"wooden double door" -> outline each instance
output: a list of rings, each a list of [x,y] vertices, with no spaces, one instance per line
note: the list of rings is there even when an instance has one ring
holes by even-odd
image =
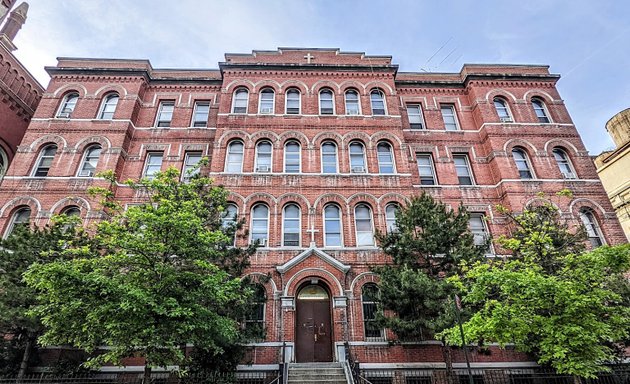
[[[331,306],[330,297],[327,292],[321,285],[311,284],[302,288],[298,293],[296,305],[296,333],[295,337],[296,359],[297,362],[328,362],[333,361],[332,334],[331,319]]]

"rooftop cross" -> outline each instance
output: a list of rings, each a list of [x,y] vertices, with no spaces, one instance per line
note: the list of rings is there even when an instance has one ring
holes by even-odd
[[[315,58],[315,57],[310,54],[309,52],[308,54],[303,57],[307,60],[307,64],[311,64],[311,60]]]

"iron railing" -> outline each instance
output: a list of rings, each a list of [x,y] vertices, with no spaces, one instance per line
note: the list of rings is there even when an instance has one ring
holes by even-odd
[[[142,373],[101,373],[99,372],[86,374],[68,375],[53,375],[49,373],[30,374],[19,379],[15,377],[0,377],[0,384],[113,384],[273,384],[277,384],[279,378],[276,371],[237,371],[239,372],[219,373],[208,375],[192,375],[180,377],[175,374],[169,373],[153,373],[149,382],[143,382]]]

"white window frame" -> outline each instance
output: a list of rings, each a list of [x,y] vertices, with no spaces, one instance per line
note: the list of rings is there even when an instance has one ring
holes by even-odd
[[[155,173],[160,172],[163,164],[164,156],[164,152],[162,151],[151,151],[146,153],[144,169],[143,167],[143,173],[142,177],[147,179],[152,181],[155,177]],[[159,154],[160,160],[160,168],[156,171],[155,171],[150,174],[148,173],[150,165],[151,166],[153,166],[150,161],[153,157],[157,157]]]
[[[410,126],[410,129],[415,130],[421,130],[426,129],[426,125],[423,114],[422,105],[421,103],[410,103],[406,105],[406,109],[409,122]],[[416,107],[419,113],[410,113],[410,111]],[[412,117],[417,118],[420,122],[412,122]]]
[[[431,153],[416,153],[416,160],[418,169],[420,186],[434,186],[438,185],[435,168],[434,166],[433,157]],[[423,184],[422,179],[423,181],[423,176],[421,170],[421,164],[418,160],[425,157],[429,159],[429,165],[431,173],[432,184]],[[426,168],[426,165],[422,164],[422,168]],[[425,176],[425,180],[426,178],[429,176]]]
[[[1,181],[7,171],[9,166],[8,157],[6,153],[2,147],[0,147],[0,179]]]
[[[225,169],[225,173],[243,173],[243,167],[245,147],[243,141],[239,140],[233,140],[228,143],[226,152]],[[230,161],[230,155],[236,154],[233,152],[231,152],[232,145],[236,144],[236,143],[240,144],[242,149],[240,153],[239,171],[230,170],[230,164],[236,164]]]
[[[321,154],[321,173],[324,174],[335,174],[339,173],[339,160],[338,147],[336,143],[332,141],[329,140],[327,141],[322,142],[320,149]],[[330,144],[334,146],[335,166],[335,172],[325,172],[324,168],[325,164],[324,159],[324,145],[327,145],[325,144]]]
[[[455,104],[445,103],[444,104],[440,104],[440,110],[445,127],[446,132],[447,131],[457,131],[461,130],[461,129],[456,109]],[[449,128],[452,124],[447,122],[446,117],[451,115],[454,121],[455,128],[453,129],[454,128],[449,129]],[[452,114],[445,115],[444,113],[444,109],[449,109],[451,113]]]
[[[588,238],[592,248],[597,248],[597,247],[606,245],[606,241],[596,216],[594,212],[591,208],[584,207],[579,210],[579,215],[580,219],[586,230]],[[596,240],[599,244],[594,244]]]
[[[77,177],[92,177],[96,174],[96,170],[98,166],[98,162],[100,161],[100,156],[102,152],[102,146],[98,144],[94,144],[96,145],[91,145],[87,147],[84,151],[80,165],[80,166],[77,172]],[[86,170],[86,165],[89,164],[90,157],[91,151],[98,149],[98,156],[96,156],[96,164],[93,171]],[[86,172],[90,172],[89,174]]]
[[[361,115],[361,102],[360,93],[355,89],[349,89],[344,92],[344,100],[345,114],[351,116],[356,116]],[[348,104],[348,93],[352,93],[356,94],[356,113],[349,113]]]
[[[354,208],[354,223],[355,231],[356,247],[371,247],[375,246],[375,242],[374,235],[375,232],[374,227],[373,213],[371,207],[365,203],[358,203]],[[360,208],[365,208],[368,210],[371,230],[370,232],[371,236],[371,243],[365,243],[359,244],[359,227],[358,222],[359,218],[357,216],[357,210]],[[366,234],[369,232],[367,231],[361,231],[361,233]],[[366,220],[368,219],[362,218],[359,220]]]
[[[493,104],[498,117],[500,122],[507,123],[513,123],[514,121],[513,116],[510,110],[509,106],[507,102],[504,98],[498,96],[493,98]],[[501,109],[505,115],[503,117],[500,111]]]
[[[537,120],[537,123],[542,124],[549,124],[553,123],[545,102],[544,100],[538,97],[533,97],[531,100],[531,104],[534,111],[535,116]],[[542,111],[544,116],[539,116],[537,112],[538,110]],[[548,121],[541,121],[542,118],[544,118]]]
[[[295,88],[291,88],[286,91],[285,96],[285,114],[290,115],[300,115],[301,113],[301,93],[299,89]],[[293,92],[297,93],[297,103],[298,105],[297,112],[289,112],[289,94],[291,93]]]
[[[527,152],[522,148],[518,147],[514,147],[511,151],[512,157],[513,160],[520,179],[525,180],[531,180],[536,179],[536,177]],[[520,173],[526,171],[529,173],[529,177],[525,177]],[[520,153],[523,158],[518,160],[515,153]],[[524,164],[526,169],[521,169],[518,164]]]
[[[261,140],[256,143],[255,150],[255,164],[254,173],[271,173],[273,165],[273,154],[274,150],[272,141],[267,140]],[[267,166],[266,164],[262,165],[260,163],[260,154],[261,156],[260,147],[262,144],[267,144],[270,146],[269,159],[268,169],[266,171],[261,167]],[[266,156],[268,154],[262,153]]]
[[[275,114],[275,96],[276,96],[275,92],[272,88],[268,87],[264,87],[259,93],[259,106],[258,113],[261,114],[271,115]],[[263,110],[263,95],[267,95],[265,94],[271,94],[271,104],[270,108],[265,108],[265,110]],[[264,100],[267,104],[270,100]]]
[[[485,219],[486,215],[480,212],[473,212],[469,214],[469,229],[473,237],[474,245],[482,245],[491,237],[490,232]],[[479,220],[482,226],[478,227],[472,225],[473,220]],[[487,252],[492,253],[490,246]]]
[[[378,168],[380,174],[396,174],[396,169],[395,158],[392,144],[386,141],[379,141],[376,146],[377,156]],[[379,147],[384,145],[388,146],[388,152],[390,159],[390,163],[382,163],[380,156]],[[391,166],[392,170],[391,172],[383,172],[382,167],[387,165]]]
[[[468,154],[458,153],[453,155],[453,159],[456,171],[456,175],[458,178],[459,185],[464,187],[468,186],[472,186],[476,185],[469,158]],[[460,177],[457,171],[458,168],[463,168],[464,166],[468,173],[467,177],[469,177],[471,182],[470,184],[462,184],[459,179]],[[458,158],[464,159],[465,163],[464,165],[457,165],[456,159]],[[462,178],[466,176],[461,176]]]
[[[365,146],[362,142],[358,141],[353,141],[348,144],[348,152],[350,169],[350,173],[363,174],[369,173],[368,172],[366,157],[366,150]],[[353,164],[353,156],[358,158],[358,154],[352,154],[352,148],[355,144],[361,147],[361,151],[362,166],[357,165]]]
[[[301,173],[302,169],[301,168],[301,146],[299,142],[295,140],[290,140],[285,143],[284,150],[284,160],[283,158],[284,171],[285,173]],[[291,171],[291,172],[287,170],[288,163],[287,154],[289,153],[287,150],[288,146],[290,145],[293,144],[297,145],[297,166],[298,168],[296,172]]]
[[[156,117],[154,126],[158,128],[167,128],[171,127],[175,108],[175,100],[164,100],[160,101],[158,111]],[[165,107],[172,107],[172,111],[170,112],[170,120],[163,119],[163,114],[167,115],[169,112],[164,111]]]
[[[56,118],[65,118],[67,119],[71,118],[80,97],[78,92],[73,91],[66,94],[60,104],[56,114],[55,115]],[[72,102],[70,102],[71,96],[72,98]]]
[[[8,226],[4,234],[3,238],[8,238],[15,229],[16,224],[23,224],[30,225],[31,221],[32,209],[28,206],[22,206],[17,209],[12,213],[10,221]],[[16,223],[19,213],[28,211],[28,220],[25,222],[17,222]]]
[[[302,234],[301,227],[302,223],[301,216],[301,210],[300,206],[296,203],[288,203],[283,207],[282,212],[282,241],[283,247],[301,247],[302,239]],[[298,225],[297,226],[297,245],[287,245],[285,235],[287,234],[286,229],[287,231],[286,220],[296,220]],[[297,219],[293,218],[287,219],[286,214],[286,209],[292,206],[296,207],[298,211]]]
[[[385,97],[385,92],[380,89],[372,89],[370,92],[370,100],[371,112],[372,116],[387,116],[387,107]],[[382,102],[383,106],[383,112],[382,114],[378,113],[379,114],[375,113],[375,109],[374,102],[372,95],[376,93],[380,94],[380,101]]]
[[[221,224],[222,228],[226,228],[229,226],[236,225],[238,222],[238,206],[235,204],[230,202],[225,205],[225,209],[222,215],[221,220]],[[235,212],[233,217],[228,216],[230,207],[234,207]],[[234,246],[236,242],[236,235],[232,239],[232,246]]]
[[[335,204],[328,204],[323,207],[322,213],[323,217],[324,247],[329,248],[340,248],[344,246],[344,242],[343,217],[341,207]],[[338,221],[339,227],[339,245],[334,245],[328,244],[328,233],[326,229],[326,225],[327,221],[334,221],[332,220]],[[333,207],[337,209],[338,214],[338,218],[334,219],[328,219],[326,216],[326,208]]]
[[[211,101],[206,101],[198,100],[200,101],[195,101],[194,108],[191,120],[191,127],[196,128],[206,128],[208,125],[208,121],[210,114]],[[205,120],[198,120],[196,119],[198,111],[200,106],[207,106],[208,109]]]
[[[380,292],[380,290],[375,283],[365,283],[361,288],[361,316],[363,324],[363,335],[367,341],[380,341],[385,340],[385,330],[381,328],[379,331],[379,336],[368,336],[367,331],[367,323],[374,322],[376,319],[376,314],[378,311],[378,301],[374,300],[370,301],[365,301],[365,294],[364,290],[369,286],[373,286],[377,288],[375,289]],[[373,306],[374,310],[374,318],[367,320],[365,314],[365,310],[366,304]]]
[[[247,114],[249,109],[249,91],[248,89],[243,87],[238,87],[240,88],[235,89],[232,98],[232,104],[231,113],[236,114]],[[242,101],[244,100],[245,107],[239,106],[237,106],[237,101]],[[238,95],[243,92],[244,92],[246,96],[244,99],[240,98],[239,100]],[[237,108],[245,108],[245,110],[243,111],[236,111]]]
[[[335,94],[332,89],[326,88],[320,90],[318,94],[319,110],[319,114],[322,115],[335,115],[335,103]],[[322,94],[325,93],[329,92],[331,94],[332,112],[333,113],[322,113]]]
[[[188,175],[188,170],[194,169],[199,163],[203,157],[203,151],[186,151],[184,161],[182,167],[182,171],[180,177],[181,181],[185,182],[190,181],[191,178],[200,173],[200,169],[198,168],[192,173]],[[194,156],[198,156],[200,158],[193,164],[190,163],[190,159]]]
[[[48,144],[43,147],[40,151],[36,162],[33,168],[31,173],[31,177],[47,177],[49,172],[52,167],[54,159],[57,155],[58,147],[56,144]],[[46,172],[46,175],[36,175],[43,162],[45,157],[51,159],[51,163]],[[51,148],[54,147],[54,153],[51,155],[44,155],[47,149]]]
[[[389,233],[393,232],[397,230],[396,223],[396,214],[400,208],[399,204],[395,203],[390,203],[386,205],[385,209],[385,213],[386,231]],[[392,216],[389,214],[393,212]]]
[[[578,179],[577,174],[569,156],[566,150],[560,147],[554,147],[552,150],[552,155],[553,155],[557,165],[563,178],[568,179]],[[568,169],[568,173],[563,170],[561,163],[565,164]],[[562,157],[562,159],[558,159],[558,156]],[[561,155],[557,155],[558,152]]]
[[[108,93],[103,99],[100,108],[99,107],[98,119],[103,120],[112,120],[114,117],[120,97],[118,93]],[[116,99],[116,103],[111,103],[111,100],[115,98]],[[106,118],[106,114],[110,114],[112,115]],[[109,109],[114,109],[110,111]]]
[[[260,243],[262,247],[269,247],[269,237],[270,211],[269,206],[263,203],[257,203],[252,206],[251,210],[250,227],[250,238],[249,242],[253,244],[256,240],[254,237],[254,221],[259,220],[266,220],[266,225],[265,238],[257,238],[261,239]],[[257,207],[265,207],[267,210],[267,214],[266,218],[255,218],[254,213]]]

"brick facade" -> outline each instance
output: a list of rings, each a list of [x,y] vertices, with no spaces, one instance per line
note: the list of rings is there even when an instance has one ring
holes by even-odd
[[[249,275],[258,276],[266,291],[265,317],[266,340],[253,344],[247,359],[254,364],[277,364],[282,342],[287,342],[292,354],[296,332],[296,298],[302,286],[316,282],[325,287],[330,297],[334,359],[342,358],[343,342],[348,340],[362,363],[442,363],[441,349],[433,342],[388,346],[393,336],[389,331],[381,338],[365,337],[361,287],[377,281],[369,267],[388,261],[374,245],[365,245],[366,235],[357,236],[355,210],[359,206],[369,217],[361,223],[385,231],[387,204],[403,204],[413,195],[425,192],[454,207],[461,203],[486,217],[489,232],[496,236],[507,233],[506,218],[494,209],[498,203],[518,211],[541,191],[549,195],[567,187],[575,193],[573,199],[559,203],[564,216],[578,223],[580,210],[587,208],[597,222],[597,235],[607,244],[624,242],[624,236],[593,165],[555,86],[560,76],[549,73],[546,66],[514,65],[465,65],[460,73],[402,73],[389,57],[324,49],[290,49],[226,55],[218,70],[154,70],[148,61],[60,58],[58,65],[47,69],[52,78],[0,190],[0,231],[5,234],[16,211],[28,206],[31,211],[31,221],[41,226],[67,206],[77,206],[87,223],[98,219],[94,201],[85,194],[87,186],[105,184],[101,179],[80,176],[86,150],[96,145],[102,148],[96,171],[115,169],[120,180],[142,177],[149,153],[163,153],[161,169],[171,166],[182,169],[187,154],[200,152],[211,160],[205,172],[230,190],[230,199],[253,234],[251,211],[257,205],[266,207],[266,244],[253,257]],[[299,246],[285,246],[283,238],[283,210],[289,203],[299,207]],[[325,245],[324,210],[328,205],[339,208],[342,246]],[[523,361],[527,357],[512,350],[501,351],[493,347],[487,352],[473,354],[473,362]],[[51,144],[58,146],[46,177],[34,177],[42,149]],[[416,155],[429,155],[436,185],[422,185]],[[286,172],[285,145],[291,142],[299,144],[299,173]],[[336,145],[336,172],[322,171],[322,147],[327,142]],[[466,154],[474,185],[460,186],[455,160]],[[518,148],[528,156],[531,179],[520,178],[511,149]],[[193,127],[192,122],[196,102],[209,102],[207,127]],[[120,96],[112,119],[101,119],[104,100],[114,93]],[[156,127],[160,108],[170,101],[174,105],[169,127]],[[560,147],[570,160],[572,173],[562,172],[552,150]],[[423,128],[411,127],[408,106],[421,105]],[[299,91],[299,112],[287,114],[287,91]],[[323,114],[320,91],[332,90],[333,114]],[[358,114],[346,115],[351,108],[343,96],[351,89],[358,95]],[[509,119],[500,120],[493,99],[501,96],[509,112]],[[447,130],[444,107],[454,109],[457,130]],[[356,153],[349,153],[352,142],[362,144],[365,165],[358,166]],[[117,197],[131,204],[138,199],[128,188],[119,187]],[[273,90],[271,109],[259,108],[265,90]],[[67,114],[62,110],[71,94],[78,96],[75,108]],[[235,101],[236,90],[247,90],[247,101]],[[231,152],[238,171],[230,171],[226,162]],[[546,122],[536,112],[532,99],[541,105]],[[267,166],[267,150],[258,144],[270,142],[271,156]],[[376,155],[386,142],[391,151]],[[374,91],[379,92],[385,104],[380,104]],[[242,144],[242,158],[238,149],[233,143]],[[464,358],[455,352],[456,363]]]

